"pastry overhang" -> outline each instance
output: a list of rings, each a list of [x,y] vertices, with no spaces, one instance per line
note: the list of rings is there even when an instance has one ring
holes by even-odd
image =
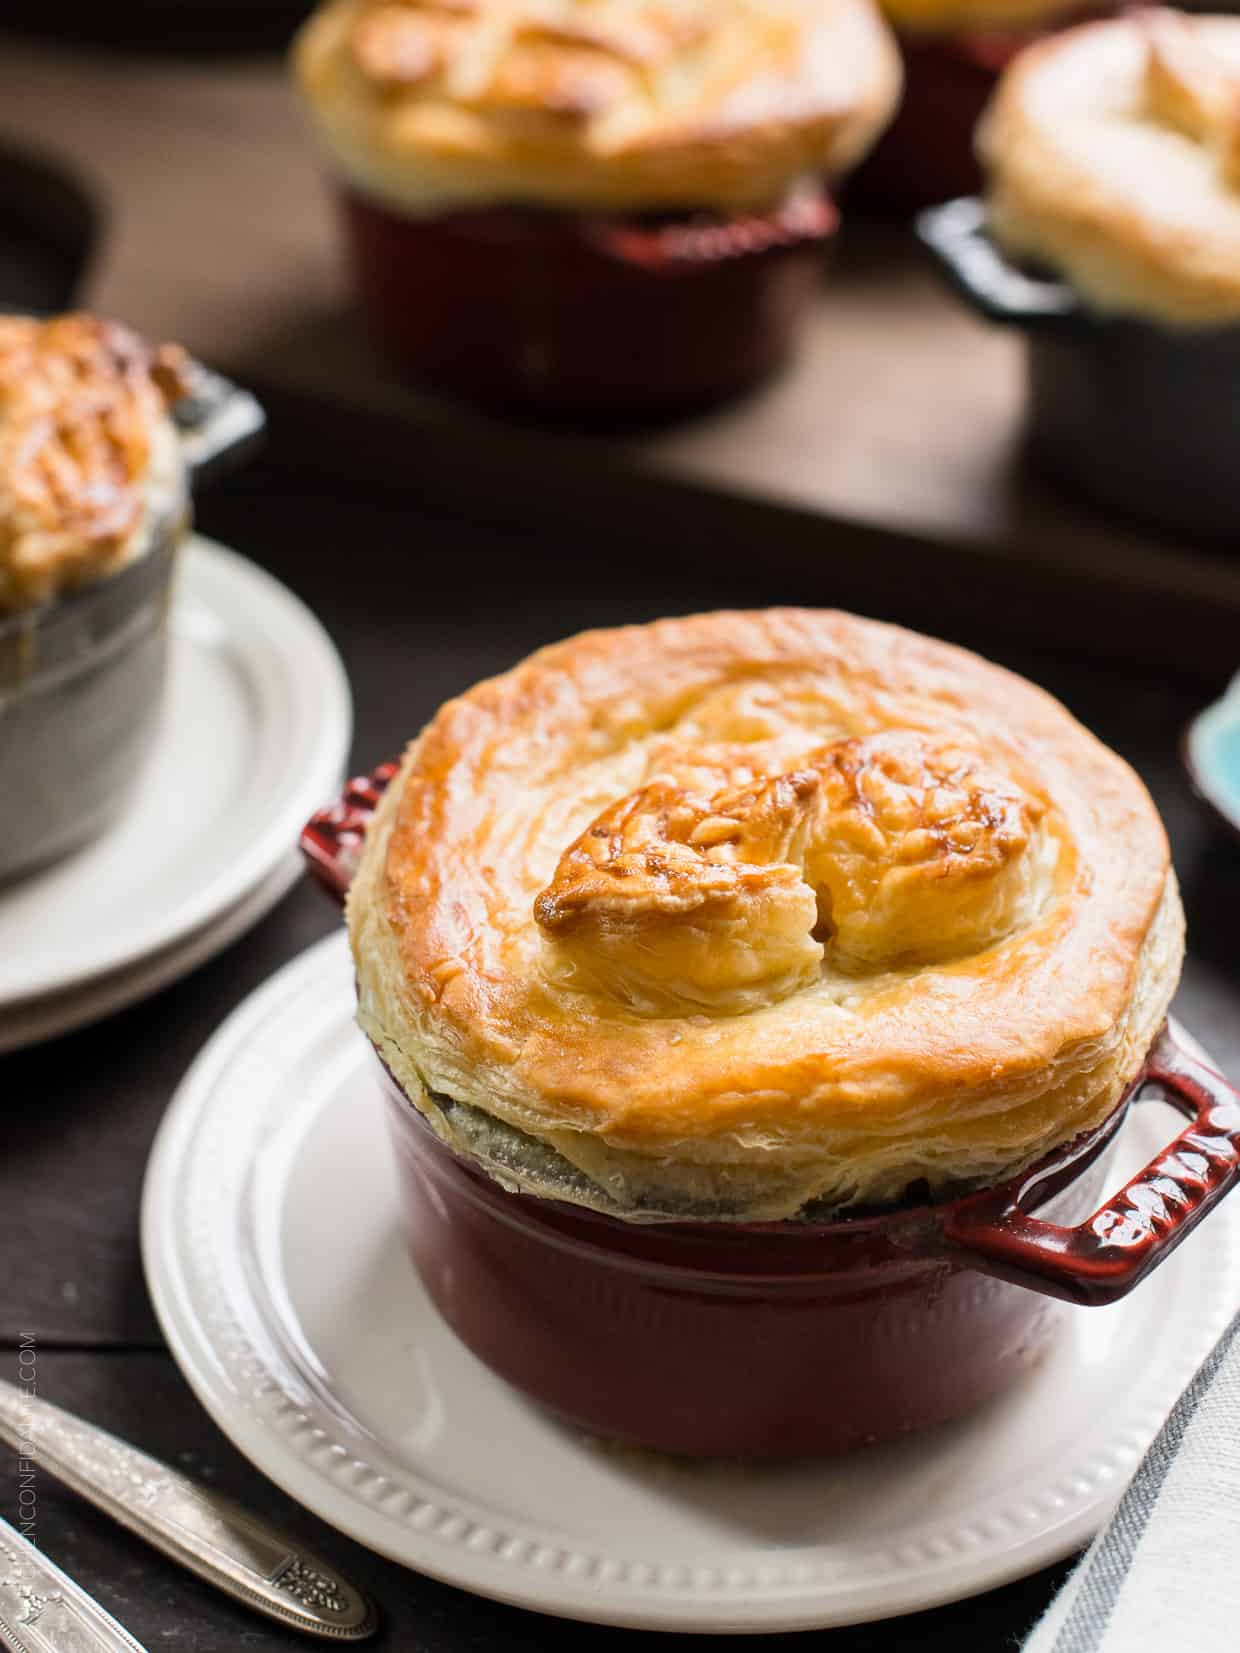
[[[979,151],[988,175],[987,198],[991,230],[1013,256],[1036,261],[1064,273],[1092,305],[1168,324],[1230,325],[1240,321],[1240,19],[1153,10],[1065,32],[1023,52],[1006,72],[979,129]]]
[[[307,23],[294,48],[294,65],[317,130],[337,166],[361,191],[410,214],[466,205],[528,203],[584,209],[739,208],[771,205],[804,174],[844,170],[860,157],[892,113],[900,86],[899,54],[870,0],[332,0]]]
[[[441,1136],[512,1185],[635,1217],[774,1217],[893,1201],[922,1183],[934,1194],[994,1182],[1106,1118],[1139,1068],[1179,977],[1183,924],[1164,834],[1151,801],[1132,771],[1034,686],[960,650],[893,628],[827,611],[711,615],[573,638],[447,705],[411,748],[371,828],[348,908],[363,1025],[389,1068]]]
[[[180,458],[167,409],[184,392],[186,359],[176,346],[152,348],[120,324],[77,313],[44,320],[18,315],[0,316],[0,612],[31,607],[71,588],[115,572],[141,549],[155,490],[180,491]]]

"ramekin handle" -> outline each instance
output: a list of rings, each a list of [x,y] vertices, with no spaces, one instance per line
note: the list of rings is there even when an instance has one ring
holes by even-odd
[[[919,213],[915,226],[918,238],[931,253],[954,290],[985,319],[999,324],[1027,327],[1044,326],[1076,320],[1081,314],[1081,304],[1072,288],[1062,281],[1032,277],[1011,264],[987,233],[985,205],[978,197],[963,197]]]
[[[389,762],[380,766],[370,774],[350,779],[337,800],[314,815],[303,829],[300,838],[300,849],[311,875],[336,902],[343,904],[356,872],[367,827],[398,768],[397,763]]]
[[[1133,1096],[1140,1101],[1156,1086],[1192,1123],[1155,1159],[1094,1214],[1076,1227],[1060,1227],[1025,1211],[1042,1177],[1035,1177],[1016,1194],[985,1192],[958,1203],[943,1229],[952,1252],[980,1270],[1065,1300],[1087,1304],[1106,1304],[1126,1295],[1176,1248],[1240,1178],[1240,1095],[1219,1075],[1184,1049],[1165,1024],[1149,1055]]]
[[[188,389],[172,408],[172,416],[179,434],[182,454],[194,489],[214,478],[248,455],[261,440],[266,424],[265,413],[254,395],[197,362],[191,363]]]

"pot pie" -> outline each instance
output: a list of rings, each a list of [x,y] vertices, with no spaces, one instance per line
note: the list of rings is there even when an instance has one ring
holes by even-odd
[[[333,162],[363,192],[403,213],[421,214],[469,204],[529,203],[584,210],[707,207],[728,210],[767,206],[800,176],[820,170],[839,172],[855,161],[891,111],[899,86],[894,54],[884,29],[866,0],[333,0],[305,28],[295,48],[295,71]]]
[[[443,1142],[509,1189],[632,1219],[778,1220],[938,1199],[1003,1180],[1109,1117],[1138,1073],[1178,981],[1184,925],[1164,831],[1140,780],[1043,691],[965,651],[892,627],[829,611],[717,613],[571,638],[447,704],[412,745],[371,826],[347,906],[363,1027],[390,1073]]]
[[[1063,274],[1092,306],[1168,324],[1229,325],[1240,320],[1240,18],[1153,11],[1074,29],[1021,55],[1006,74],[978,137],[989,179],[988,212],[993,235],[1012,256],[1037,262]]]
[[[38,606],[63,593],[120,571],[148,548],[157,522],[183,493],[183,462],[169,410],[184,392],[187,361],[177,346],[150,347],[123,325],[84,314],[68,314],[45,320],[18,315],[0,316],[0,617]]]
[[[166,671],[170,589],[178,550],[189,521],[187,465],[172,410],[190,388],[194,367],[176,346],[151,346],[121,324],[73,312],[45,319],[13,314],[0,316],[0,882],[31,873],[99,836],[125,807],[155,739]]]
[[[901,80],[896,48],[870,0],[332,0],[305,25],[293,49],[294,69],[329,168],[339,182],[355,272],[371,328],[392,361],[413,375],[483,398],[619,408],[700,400],[744,387],[776,365],[817,286],[821,249],[837,225],[825,182],[855,165],[892,113]]]

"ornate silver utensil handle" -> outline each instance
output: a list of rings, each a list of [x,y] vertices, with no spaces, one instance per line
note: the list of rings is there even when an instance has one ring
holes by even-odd
[[[250,1608],[305,1632],[339,1640],[359,1640],[374,1632],[376,1615],[367,1598],[321,1558],[230,1499],[207,1488],[97,1427],[0,1379],[0,1438],[160,1551]],[[77,1645],[58,1641],[58,1650]]]
[[[145,1653],[144,1649],[100,1604],[5,1521],[0,1518],[0,1645],[12,1653]]]

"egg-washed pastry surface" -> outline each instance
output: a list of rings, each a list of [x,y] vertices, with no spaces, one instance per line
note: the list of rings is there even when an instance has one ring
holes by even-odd
[[[772,205],[801,175],[843,171],[859,158],[891,115],[901,83],[898,56],[886,26],[868,0],[332,0],[305,25],[294,47],[294,69],[330,158],[349,182],[383,202],[414,215],[469,205],[525,203],[575,209],[737,208]]]
[[[1159,817],[1137,777],[1043,692],[975,656],[902,630],[827,611],[715,614],[574,638],[448,704],[411,748],[372,826],[348,908],[363,1025],[385,1063],[440,1135],[509,1184],[627,1215],[774,1218],[990,1184],[1104,1120],[1140,1066],[1179,979],[1183,920]]]
[[[0,314],[0,614],[37,605],[66,590],[117,571],[139,548],[154,481],[177,464],[168,408],[184,391],[185,358],[176,346],[150,347],[122,325],[82,314],[68,314],[47,320]]]
[[[881,0],[881,9],[898,30],[911,36],[947,34],[964,31],[982,31],[1031,28],[1041,24],[1051,24],[1075,12],[1083,11],[1082,0]]]
[[[979,131],[979,150],[987,170],[989,214],[995,236],[1010,253],[1057,268],[1094,306],[1173,324],[1226,325],[1240,321],[1240,17],[1185,15],[1161,9],[1071,30],[1022,53],[1006,73]]]

